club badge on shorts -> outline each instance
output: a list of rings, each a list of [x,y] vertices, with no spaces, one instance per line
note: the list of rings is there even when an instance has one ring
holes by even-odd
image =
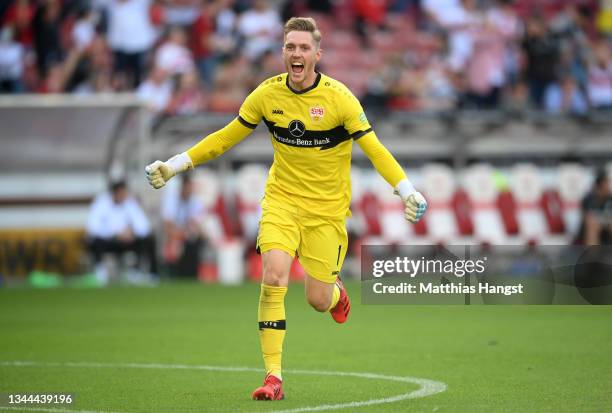
[[[311,117],[314,121],[318,121],[322,119],[324,116],[325,111],[323,107],[319,105],[316,105],[312,107],[311,106],[309,112]]]

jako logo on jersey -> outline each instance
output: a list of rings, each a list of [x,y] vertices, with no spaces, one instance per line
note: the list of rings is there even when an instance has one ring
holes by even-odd
[[[299,120],[292,120],[289,124],[288,129],[291,135],[294,137],[298,138],[303,136],[305,132],[305,125]]]
[[[272,112],[273,116],[275,114],[279,115],[283,115],[283,110],[277,109],[273,109]]]
[[[315,121],[322,119],[325,113],[325,111],[323,107],[318,105],[314,105],[316,106],[311,107],[309,111],[311,118]]]

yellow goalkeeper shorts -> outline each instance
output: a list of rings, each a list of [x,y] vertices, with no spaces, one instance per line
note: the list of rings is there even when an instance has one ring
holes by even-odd
[[[348,239],[344,219],[328,219],[300,213],[298,209],[291,211],[267,206],[264,210],[260,223],[257,247],[262,254],[273,249],[279,249],[285,251],[293,257],[297,255],[301,264],[308,275],[320,281],[327,283],[334,283],[340,271],[347,251]]]

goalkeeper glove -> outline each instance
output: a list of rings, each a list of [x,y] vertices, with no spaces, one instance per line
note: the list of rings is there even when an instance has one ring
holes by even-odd
[[[395,189],[395,194],[399,195],[404,203],[405,208],[404,211],[404,215],[406,220],[412,223],[418,222],[425,212],[427,208],[427,202],[422,194],[416,191],[415,189],[408,179],[404,179],[399,182]]]
[[[191,159],[188,154],[186,152],[176,155],[165,162],[158,160],[146,166],[145,171],[150,185],[156,189],[162,188],[168,181],[170,179],[177,174],[193,168],[193,164]]]

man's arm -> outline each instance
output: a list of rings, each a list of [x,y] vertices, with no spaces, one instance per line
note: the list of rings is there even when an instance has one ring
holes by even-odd
[[[380,175],[392,186],[404,202],[405,206],[405,218],[412,223],[416,223],[426,211],[427,203],[425,199],[414,187],[397,161],[378,139],[372,130],[356,140],[359,145]]]
[[[94,200],[90,207],[86,228],[87,235],[91,237],[101,237],[105,234],[104,230],[105,228],[105,224],[102,216],[108,206],[104,198],[108,196],[107,194],[99,194]]]
[[[399,164],[386,147],[384,147],[372,130],[370,132],[359,138],[356,141],[367,156],[377,171],[392,187],[396,188],[400,181],[408,178]]]
[[[244,139],[251,133],[256,125],[250,124],[238,116],[223,128],[207,136],[198,143],[186,151],[171,158],[165,162],[158,160],[147,166],[145,169],[150,185],[157,189],[163,187],[169,179],[181,172],[192,169],[196,166],[209,161],[219,156]]]

